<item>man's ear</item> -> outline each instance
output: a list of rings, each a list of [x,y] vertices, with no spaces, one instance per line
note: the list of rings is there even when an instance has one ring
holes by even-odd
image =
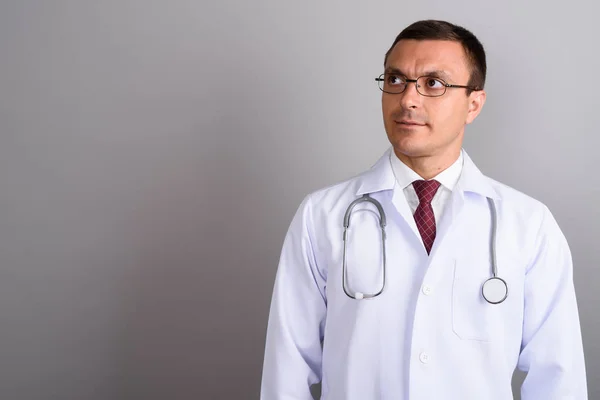
[[[468,112],[466,120],[466,124],[469,124],[474,121],[481,111],[486,100],[486,93],[483,89],[479,91],[473,91],[469,96],[469,105]]]

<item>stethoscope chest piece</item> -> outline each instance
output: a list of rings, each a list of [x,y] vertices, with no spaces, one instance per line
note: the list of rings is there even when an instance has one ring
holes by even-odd
[[[508,292],[508,288],[506,282],[502,279],[498,277],[492,277],[485,281],[482,287],[482,294],[484,298],[488,303],[493,304],[498,304],[503,302],[507,298]]]

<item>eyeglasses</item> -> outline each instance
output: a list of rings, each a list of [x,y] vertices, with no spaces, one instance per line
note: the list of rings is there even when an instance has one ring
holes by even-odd
[[[378,82],[380,90],[386,93],[393,94],[399,94],[405,91],[409,83],[414,82],[418,93],[427,97],[438,97],[444,95],[448,87],[449,88],[463,88],[475,91],[482,90],[476,87],[450,84],[439,78],[430,76],[422,76],[415,79],[409,79],[401,75],[390,73],[385,73],[374,79]]]

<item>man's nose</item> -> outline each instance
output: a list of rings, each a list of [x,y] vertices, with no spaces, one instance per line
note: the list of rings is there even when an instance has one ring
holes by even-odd
[[[423,96],[418,93],[417,88],[417,82],[411,81],[407,82],[407,86],[403,93],[399,94],[400,99],[399,99],[401,107],[406,109],[413,108],[418,108],[421,104]]]

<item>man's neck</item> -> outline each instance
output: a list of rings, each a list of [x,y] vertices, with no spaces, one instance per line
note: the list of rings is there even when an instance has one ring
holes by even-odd
[[[431,179],[449,167],[459,158],[461,149],[459,147],[457,150],[438,155],[426,156],[408,156],[395,150],[394,151],[397,157],[406,165],[424,179],[427,180]]]

